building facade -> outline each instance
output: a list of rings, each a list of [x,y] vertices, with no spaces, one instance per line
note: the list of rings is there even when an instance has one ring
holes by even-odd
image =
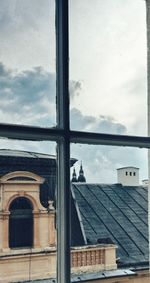
[[[95,277],[95,282],[122,282],[145,283],[149,282],[148,261],[148,220],[147,189],[141,186],[129,185],[126,187],[119,183],[110,185],[104,184],[87,184],[84,175],[82,164],[78,175],[82,177],[78,180],[73,172],[75,181],[71,187],[71,255],[72,277],[75,282],[93,282]],[[57,236],[56,230],[57,224],[55,203],[56,187],[56,162],[55,157],[36,153],[4,150],[0,150],[0,228],[1,232],[0,237],[0,283],[19,282],[25,282],[37,279],[44,283],[47,277],[50,282],[55,282],[56,274],[57,248]],[[138,172],[138,168],[128,167],[128,171]],[[75,163],[76,159],[71,159],[71,166]],[[127,168],[123,168],[123,172],[127,172]]]

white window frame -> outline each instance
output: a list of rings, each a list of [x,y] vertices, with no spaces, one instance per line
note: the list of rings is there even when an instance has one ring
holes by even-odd
[[[118,146],[125,146],[143,148],[150,148],[150,137],[137,136],[111,135],[109,134],[82,132],[70,130],[69,105],[69,63],[68,65],[69,57],[68,19],[68,0],[56,0],[56,52],[57,96],[57,128],[48,128],[7,124],[0,123],[0,137],[20,140],[39,141],[53,141],[57,142],[58,154],[57,153],[58,168],[57,177],[58,175],[57,190],[57,214],[58,218],[57,229],[58,227],[57,238],[58,242],[57,249],[57,283],[71,283],[70,274],[70,206],[69,202],[70,198],[70,143],[74,143]],[[148,64],[148,95],[150,91],[150,31],[147,27]],[[147,12],[147,23],[150,27],[150,0],[146,0]],[[150,136],[150,114],[149,112],[148,119],[149,136]],[[148,105],[150,105],[150,98],[148,98]]]

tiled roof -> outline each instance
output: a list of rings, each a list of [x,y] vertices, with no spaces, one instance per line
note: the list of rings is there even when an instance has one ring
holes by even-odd
[[[114,244],[118,245],[117,252],[118,263],[121,265],[129,265],[140,264],[148,261],[148,200],[147,189],[141,186],[137,187],[124,187],[120,184],[106,185],[108,184],[84,184],[74,183],[72,185],[72,189],[74,200],[78,209],[78,214],[80,218],[80,224],[87,243],[93,244],[106,242],[111,240]]]
[[[39,159],[47,159],[56,160],[56,156],[54,155],[53,155],[42,153],[27,151],[20,150],[4,149],[0,149],[0,157],[4,157],[3,156],[7,158],[8,157],[26,158]],[[73,158],[71,158],[71,166],[78,160],[74,158]]]
[[[53,155],[46,154],[42,153],[33,152],[18,150],[4,149],[0,149],[0,156],[12,156],[21,157],[36,158],[43,158],[54,159],[57,158]]]
[[[135,272],[128,269],[118,269],[116,270],[107,271],[91,272],[93,273],[86,272],[78,274],[72,274],[71,277],[71,283],[86,282],[97,280],[101,280],[113,278],[117,278],[117,279],[128,276],[128,277],[132,277],[135,276]],[[57,279],[40,279],[38,280],[25,281],[21,283],[57,283]],[[18,283],[20,283],[19,281]]]
[[[124,187],[120,184],[98,184],[74,183],[72,186],[71,213],[72,225],[72,246],[77,246],[87,244],[106,243],[111,241],[118,246],[117,251],[118,264],[133,265],[145,263],[148,261],[148,200],[147,189],[143,187]],[[42,203],[46,208],[48,199],[55,199],[56,167],[56,162],[54,156],[32,152],[4,149],[0,149],[0,176],[13,171],[24,170],[32,172],[44,177],[46,181],[40,188],[40,198]],[[75,159],[71,159],[71,166],[77,160]]]

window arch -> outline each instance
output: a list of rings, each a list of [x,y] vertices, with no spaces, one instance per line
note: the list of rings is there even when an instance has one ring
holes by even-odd
[[[32,247],[33,245],[33,215],[32,210],[33,212],[33,207],[31,201],[24,197],[19,197],[14,199],[11,203],[9,207],[10,214],[9,219],[9,247],[11,248],[15,248]]]

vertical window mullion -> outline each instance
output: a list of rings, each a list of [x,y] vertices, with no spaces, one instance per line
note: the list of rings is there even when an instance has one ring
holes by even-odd
[[[62,138],[58,141],[57,146],[57,160],[58,164],[57,185],[57,283],[70,283],[70,148],[69,125],[69,73],[68,60],[69,56],[68,37],[68,0],[56,0],[56,63],[57,77],[56,81],[57,95],[57,126],[63,130]]]
[[[60,283],[70,283],[70,190],[70,183],[69,185],[70,177],[69,171],[68,169],[69,165],[67,161],[69,158],[69,144],[60,141],[57,146],[58,150],[57,151],[58,165],[57,198],[57,282]]]
[[[150,110],[149,112],[150,106],[150,93],[149,95],[150,91],[150,0],[148,0],[146,1],[147,17],[147,77],[148,83],[147,81],[148,85],[148,135],[150,138]]]
[[[150,137],[150,0],[147,0],[146,3],[147,21],[147,76],[148,94],[148,137]],[[150,260],[150,183],[149,181],[148,189],[149,187],[148,194],[148,222],[149,240],[149,262]],[[148,149],[148,179],[150,180],[150,149]]]

